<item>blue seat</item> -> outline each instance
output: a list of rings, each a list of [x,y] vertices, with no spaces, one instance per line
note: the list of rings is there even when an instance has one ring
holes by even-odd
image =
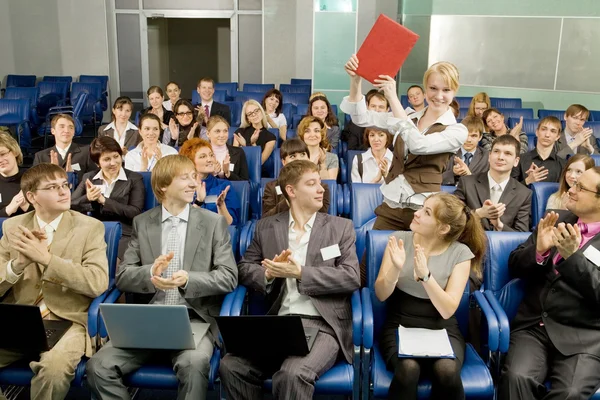
[[[283,167],[283,166],[280,154],[280,148],[275,148],[272,153],[274,158],[274,174],[273,178],[278,178],[280,172]],[[287,137],[289,140],[289,135]]]
[[[587,121],[584,126],[584,127],[592,129],[594,132],[594,137],[598,138],[599,136],[600,138],[600,121]]]
[[[50,108],[59,105],[66,105],[67,94],[69,89],[70,84],[69,82],[53,81],[42,81],[37,84],[38,90],[37,111],[40,118],[45,119],[46,115]]]
[[[72,76],[44,76],[42,80],[44,82],[65,82],[70,84],[74,81]]]
[[[18,100],[23,99],[28,100],[30,108],[29,119],[31,125],[34,126],[39,124],[39,120],[37,114],[37,108],[38,88],[34,86],[32,87],[7,87],[3,98],[6,99]]]
[[[455,192],[456,188],[456,186],[448,185],[442,185],[441,187],[441,191],[444,192],[452,194]]]
[[[458,116],[457,121],[460,120],[462,121],[467,116],[468,112],[468,108],[461,108],[459,111],[459,118]]]
[[[527,134],[528,144],[528,151],[532,151],[536,146],[537,140],[537,136],[534,135],[536,134]]]
[[[338,216],[339,211],[338,210],[338,185],[336,181],[330,179],[328,180],[322,180],[322,183],[327,184],[329,188],[330,197],[330,201],[328,210],[328,214],[335,216]]]
[[[592,157],[594,161],[596,166],[600,166],[600,155],[591,155],[591,157]]]
[[[242,103],[241,103],[237,101],[228,101],[223,103],[229,106],[231,114],[231,126],[239,127],[241,125],[241,121]]]
[[[540,119],[534,119],[524,118],[523,121],[522,132],[535,135]],[[512,117],[508,119],[508,126],[512,129],[520,120],[520,118],[516,118]]]
[[[363,398],[369,398],[369,387],[371,382],[373,393],[373,398],[387,398],[393,372],[388,371],[379,349],[378,340],[386,314],[386,303],[378,300],[375,294],[374,285],[388,240],[391,231],[369,231],[367,235],[367,279],[368,287],[362,289],[361,296],[363,303],[363,343],[364,349],[362,377],[363,381],[362,386]],[[490,372],[486,364],[477,353],[470,343],[467,343],[464,361],[461,372],[461,377],[465,393],[467,399],[487,399],[492,400],[494,396],[494,383]],[[462,334],[467,338],[470,300],[469,285],[467,282],[458,308],[455,314]],[[497,322],[494,313],[482,296],[478,296],[473,298],[480,303],[484,315],[488,321],[491,334],[489,338],[496,341],[497,335]],[[431,380],[421,378],[418,387],[418,398],[429,398],[431,390]],[[494,342],[492,346],[496,347]]]
[[[468,109],[472,100],[472,97],[460,96],[453,98],[458,102],[460,110],[461,109]]]
[[[144,212],[149,210],[159,205],[158,199],[156,198],[152,189],[151,182],[151,172],[145,171],[141,171],[143,172],[138,172],[142,175],[146,193],[144,206],[142,210]]]
[[[108,83],[109,77],[105,75],[80,75],[79,82],[86,83],[99,83],[101,86],[102,106],[102,110],[105,111],[108,109]]]
[[[0,126],[9,126],[14,127],[17,135],[17,140],[21,148],[25,150],[31,149],[31,137],[29,117],[30,115],[30,101],[26,99],[13,100],[9,99],[0,99]]]
[[[538,118],[542,119],[548,116],[553,116],[557,118],[562,121],[564,118],[565,111],[563,110],[557,110],[539,109],[538,112]]]
[[[245,92],[239,91],[235,93],[233,97],[235,102],[236,101],[242,103],[242,104],[249,100],[254,100],[258,102],[259,103],[261,103],[264,96],[265,95],[261,92]]]
[[[340,395],[351,396],[352,399],[359,399],[360,395],[359,384],[360,358],[360,354],[362,342],[362,306],[358,289],[352,295],[350,299],[352,308],[352,322],[354,353],[353,364],[348,364],[345,360],[339,361],[329,370],[322,375],[315,383],[315,395],[325,394],[330,395]],[[247,310],[250,315],[262,314],[266,314],[266,307],[263,299],[253,293],[249,293],[248,298]],[[243,305],[246,298],[247,289],[243,286],[239,286],[236,290],[234,299],[231,308],[231,316],[238,316],[242,314]],[[256,224],[249,226],[245,247],[242,249],[244,253],[252,240]],[[270,392],[272,389],[272,381],[269,379],[264,382],[264,389]]]
[[[534,118],[533,109],[531,108],[501,108],[497,109],[506,117],[504,118],[518,118],[522,117],[525,119],[532,119]]]
[[[16,75],[7,75],[6,88],[13,87],[35,87],[37,78],[36,75]]]
[[[51,121],[54,116],[58,114],[67,114],[71,115],[75,123],[75,136],[77,137],[81,135],[83,131],[83,123],[82,114],[88,97],[88,93],[81,93],[74,104],[69,106],[55,106],[50,108],[46,115],[45,121],[38,129],[38,135],[43,136],[44,138],[44,148],[47,148],[47,139],[51,132]]]
[[[291,78],[290,83],[293,85],[311,85],[312,87],[312,79],[296,78]]]
[[[303,116],[307,115],[308,113],[308,100],[307,102],[295,105],[296,107],[296,114]]]
[[[292,139],[297,137],[297,131],[295,128],[291,128],[289,125],[286,134],[286,140]]]
[[[116,265],[118,250],[118,244],[121,237],[121,224],[118,222],[104,222],[106,247],[106,253],[108,261],[109,289],[114,281],[116,271]],[[30,368],[28,362],[18,361],[10,366],[0,369],[0,385],[29,386],[34,375]],[[87,327],[90,338],[95,344],[99,331],[99,305],[102,303],[111,302],[108,298],[109,291],[108,290],[93,300],[88,310],[88,314]],[[76,368],[74,377],[71,383],[71,387],[79,387],[83,386],[87,357],[84,356]],[[2,235],[2,231],[1,227],[4,219],[0,219],[0,236]]]
[[[292,115],[297,112],[296,111],[296,107],[292,104],[288,103],[283,103],[285,104],[282,104],[281,112],[283,113],[286,118],[288,128],[291,128],[292,120]]]
[[[293,114],[291,122],[292,120],[291,126],[295,129],[297,129],[299,124],[304,117],[306,115],[297,114]]]
[[[260,84],[248,83],[244,83],[243,87],[243,91],[246,92],[255,92],[260,93],[264,96],[265,93],[270,90],[275,88],[275,84]]]
[[[352,177],[351,177],[353,162],[354,158],[359,154],[365,153],[361,150],[347,150],[344,158],[345,160],[345,168],[341,171],[342,183],[352,183]]]
[[[540,219],[545,215],[546,211],[546,206],[550,195],[558,191],[559,187],[559,183],[553,182],[536,182],[530,185],[530,187],[532,190],[532,211],[531,215],[532,221],[532,228],[536,227]]]
[[[311,92],[311,86],[309,85],[305,85],[285,84],[280,84],[279,88],[280,92],[285,93],[305,93],[310,94]]]
[[[234,95],[238,90],[238,82],[219,82],[214,84],[214,87],[215,91],[218,90],[225,90],[227,94],[228,100],[228,101],[232,101]]]
[[[67,172],[67,180],[71,187],[71,193],[75,190],[78,184],[78,177],[77,173],[73,172]]]
[[[76,82],[72,84],[70,102],[74,105],[77,101],[80,95],[84,93],[88,95],[81,114],[81,117],[84,123],[93,123],[96,132],[96,124],[102,121],[102,88],[100,83],[86,83]]]
[[[351,198],[350,207],[350,218],[352,219],[356,237],[356,249],[359,260],[361,259],[366,249],[366,235],[368,230],[372,229],[376,218],[374,211],[383,201],[383,196],[378,185],[362,183],[352,183],[350,189]]]
[[[238,226],[243,226],[247,222],[249,217],[250,195],[250,182],[246,181],[230,181],[231,187],[235,192],[237,196],[240,201],[240,213],[238,221]]]
[[[237,263],[240,259],[239,256],[239,233],[240,229],[236,226],[229,225],[228,229],[230,236],[230,241],[232,246],[232,250]]]
[[[522,100],[519,98],[499,98],[491,97],[490,99],[491,105],[491,107],[496,108],[522,108]]]
[[[287,92],[289,93],[282,93],[283,97],[283,104],[288,103],[292,104],[296,106],[304,104],[308,104],[310,94],[304,93],[291,93]],[[299,110],[298,113],[300,112]]]
[[[242,148],[245,153],[249,173],[250,187],[250,210],[252,219],[258,219],[261,209],[260,187],[261,177],[261,148],[257,146],[244,146]]]
[[[228,143],[231,145],[233,145],[234,137],[235,132],[240,128],[236,126],[230,126],[228,130]]]
[[[600,121],[600,111],[590,110],[590,113],[589,120],[594,121]]]

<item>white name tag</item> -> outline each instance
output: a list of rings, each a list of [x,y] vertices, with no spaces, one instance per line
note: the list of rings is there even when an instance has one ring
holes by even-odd
[[[2,196],[0,193],[0,204],[2,201]]]
[[[341,256],[341,253],[338,244],[336,244],[320,249],[322,257],[324,261],[335,258]]]
[[[598,267],[600,267],[600,251],[593,246],[591,245],[587,247],[587,248],[583,253],[583,254],[589,261],[593,263]]]
[[[275,188],[277,196],[278,195],[282,195],[282,192],[280,186],[276,186]]]
[[[229,164],[229,171],[232,172],[234,171],[235,164]]]
[[[216,203],[217,201],[218,196],[214,195],[208,195],[210,196],[206,196],[204,202],[207,203]]]
[[[81,167],[80,167],[79,163],[74,163],[76,164],[72,164],[71,167],[73,170],[74,171],[81,171]]]

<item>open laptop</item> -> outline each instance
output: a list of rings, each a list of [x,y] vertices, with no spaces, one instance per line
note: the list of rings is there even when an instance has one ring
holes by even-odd
[[[154,349],[175,350],[196,349],[197,345],[209,329],[209,324],[195,321],[191,322],[186,305],[132,304],[101,304],[100,309],[110,339],[114,347],[133,349]]]
[[[243,316],[219,316],[215,317],[226,351],[236,355],[253,359],[276,358],[284,358],[290,356],[304,356],[308,354],[313,345],[319,330],[315,328],[303,328],[301,317],[296,315],[272,316],[245,315]]]
[[[0,329],[0,348],[15,350],[25,353],[37,353],[51,349],[55,345],[71,326],[73,322],[67,321],[44,320],[41,315],[39,306],[30,305],[12,304],[0,303],[0,325],[10,328]]]

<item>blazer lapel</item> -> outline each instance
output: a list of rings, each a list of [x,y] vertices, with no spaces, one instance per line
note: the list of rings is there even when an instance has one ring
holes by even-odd
[[[499,199],[499,203],[508,204],[510,204],[513,199],[515,196],[516,184],[521,184],[512,179],[509,179],[509,180]]]
[[[150,248],[152,252],[152,260],[158,258],[161,254],[162,245],[161,241],[162,229],[162,223],[161,219],[162,211],[162,207],[155,207],[150,213],[148,224],[146,226],[146,232],[148,239],[150,243]]]
[[[114,187],[110,195],[111,198],[116,199],[123,199],[126,192],[129,187],[130,183],[129,180],[125,181],[119,180],[117,180],[114,185]]]
[[[65,251],[74,234],[73,231],[73,220],[71,215],[68,211],[63,213],[62,219],[54,235],[50,248],[51,253],[59,257],[63,257],[63,254]]]
[[[190,271],[192,266],[197,247],[203,240],[206,235],[206,230],[202,223],[199,212],[193,212],[195,211],[191,206],[187,228],[186,238],[183,261],[183,267],[186,271]]]
[[[477,183],[475,186],[475,188],[480,204],[484,205],[483,204],[486,200],[490,199],[490,195],[489,182],[488,178],[487,173],[483,173],[478,176]]]
[[[305,265],[315,265],[316,258],[320,256],[320,250],[323,246],[322,240],[324,236],[324,232],[326,228],[327,221],[326,220],[326,214],[320,213],[318,212],[315,219],[311,232],[308,245]]]
[[[289,248],[289,224],[290,212],[288,212],[277,214],[276,218],[277,222],[273,225],[275,238],[274,239],[276,244],[275,249],[279,252]],[[276,254],[271,255],[267,253],[266,257],[272,257]]]

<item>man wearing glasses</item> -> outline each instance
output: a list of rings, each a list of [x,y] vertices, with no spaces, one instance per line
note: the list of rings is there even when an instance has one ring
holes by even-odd
[[[576,184],[568,192],[567,211],[558,213],[550,212],[542,219],[529,239],[512,252],[509,259],[509,269],[513,278],[521,278],[525,285],[525,295],[511,324],[510,346],[499,385],[499,399],[564,399],[568,398],[589,399],[600,384],[600,319],[598,315],[600,302],[600,193],[600,167],[594,167],[584,172]],[[550,384],[550,390],[544,385],[547,380]]]
[[[0,241],[0,297],[3,303],[37,305],[44,320],[69,320],[73,324],[52,349],[40,354],[39,361],[32,361],[29,365],[34,373],[31,383],[31,399],[57,399],[66,397],[77,366],[83,356],[92,357],[92,344],[87,331],[87,312],[92,300],[108,289],[108,265],[103,225],[100,221],[70,210],[71,195],[66,173],[59,165],[43,163],[29,169],[22,176],[21,189],[34,211],[6,220],[3,225],[4,234]],[[11,343],[0,343],[0,369],[24,357],[22,353],[7,349]],[[9,329],[10,324],[18,321],[3,321],[3,329]],[[4,398],[0,392],[0,399]]]

